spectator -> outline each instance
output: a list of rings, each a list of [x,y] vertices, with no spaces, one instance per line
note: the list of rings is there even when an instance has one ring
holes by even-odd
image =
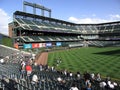
[[[71,88],[69,89],[72,90],[79,90],[76,85],[77,84],[73,84]]]
[[[21,66],[24,66],[24,68],[26,64],[25,61],[22,61],[21,64]]]
[[[0,59],[0,63],[3,64],[5,63],[4,59]]]
[[[115,87],[113,83],[114,82],[109,81],[108,84],[110,88],[110,89],[114,89]]]
[[[66,68],[63,72],[64,75],[67,76],[67,71]]]
[[[84,72],[84,77],[85,81],[88,80],[90,80],[91,77],[89,73],[88,72],[87,70],[85,74]]]
[[[4,90],[17,90],[16,86],[17,84],[14,80],[10,79],[7,77],[3,77],[2,82],[5,86],[4,85]]]
[[[32,84],[37,84],[38,82],[38,77],[35,73],[32,77]]]
[[[62,78],[59,76],[57,79],[57,80],[60,84],[62,82]]]
[[[106,82],[102,81],[104,82],[100,82],[100,88],[104,88],[103,89],[106,87]]]
[[[43,71],[43,67],[41,63],[39,66],[39,70],[42,71]]]
[[[73,73],[71,72],[69,74],[71,80],[73,76]]]
[[[101,81],[101,77],[99,73],[97,73],[96,78],[97,81]]]
[[[22,61],[21,66],[21,78],[25,79],[24,78],[25,72],[25,65],[26,65],[25,61]]]
[[[77,72],[77,78],[79,81],[80,77],[80,72]]]
[[[64,84],[66,81],[59,76],[57,79],[57,80],[59,83],[60,84]]]
[[[91,84],[90,80],[87,79],[85,82],[86,88],[86,90],[91,90]]]
[[[34,66],[37,66],[37,62],[34,62]],[[32,63],[31,64],[32,66]]]
[[[69,76],[72,77],[73,75],[72,71],[71,73],[70,71]]]
[[[93,79],[95,79],[95,74],[93,72],[91,75],[91,79],[95,80]]]
[[[52,66],[51,69],[51,71],[54,71],[54,66]]]
[[[25,66],[27,67],[26,68],[27,76],[30,76],[32,72],[32,68],[29,64]]]

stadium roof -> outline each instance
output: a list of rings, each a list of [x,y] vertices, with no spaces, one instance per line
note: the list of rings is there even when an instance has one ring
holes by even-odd
[[[23,16],[28,17],[39,19],[47,20],[52,21],[64,23],[74,25],[76,24],[69,22],[57,19],[53,18],[46,17],[38,15],[28,13],[19,11],[17,11],[13,14],[15,15],[19,15]]]
[[[20,11],[16,11],[14,14],[14,15],[18,15],[28,17],[39,19],[50,21],[58,22],[59,23],[63,23],[71,25],[99,25],[112,24],[118,24],[119,23],[120,25],[120,21],[110,22],[105,23],[91,24],[77,24],[70,22],[68,22],[66,21],[53,18],[43,16],[32,14]]]

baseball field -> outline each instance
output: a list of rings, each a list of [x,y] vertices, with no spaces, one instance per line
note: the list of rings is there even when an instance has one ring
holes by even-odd
[[[89,71],[91,73],[100,73],[102,77],[110,76],[113,79],[120,81],[120,47],[104,47],[100,48],[96,47],[80,47],[82,48],[78,48],[63,50],[51,52],[49,52],[48,59],[48,65],[51,66],[55,66],[59,70],[67,69],[68,71],[72,71],[74,73],[78,71],[82,73],[86,72],[84,71]],[[57,67],[56,65],[56,61],[59,57],[61,61],[62,62],[58,64],[58,66]]]

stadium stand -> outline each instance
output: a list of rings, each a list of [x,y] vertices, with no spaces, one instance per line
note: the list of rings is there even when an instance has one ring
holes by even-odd
[[[113,85],[113,84],[111,84],[107,86],[103,87],[103,85],[101,88],[101,83],[105,82],[106,83],[107,83],[106,79],[103,79],[99,81],[97,81],[97,77],[91,77],[91,74],[88,73],[82,74],[79,73],[78,72],[71,74],[72,73],[65,70],[66,71],[59,71],[54,68],[50,67],[46,65],[35,65],[34,62],[30,63],[30,60],[31,56],[26,58],[26,52],[25,55],[20,53],[22,52],[21,51],[11,48],[1,45],[0,46],[0,50],[4,51],[0,54],[3,55],[5,57],[9,55],[9,60],[4,63],[5,64],[0,64],[0,88],[4,90],[8,89],[9,90],[70,90],[70,89],[74,83],[75,84],[79,90],[85,90],[85,88],[87,88],[86,82],[86,78],[89,78],[90,80],[89,84],[91,84],[90,88],[93,90],[119,90],[120,88],[119,83],[115,82],[114,82],[114,88],[116,89],[111,89],[110,85]],[[27,77],[26,70],[23,74],[21,70],[22,63],[20,62],[25,61],[26,66],[29,63],[32,67],[32,73],[29,77],[28,75]],[[36,74],[38,78],[38,82],[37,83],[33,83],[32,80],[32,78],[34,74]],[[76,43],[77,46],[80,43]],[[79,74],[80,77],[78,77],[78,73]],[[61,79],[58,79],[59,78]],[[59,80],[61,81],[58,81]]]
[[[105,86],[107,87],[100,87],[100,83],[104,81],[105,83],[105,80],[96,81],[98,80],[96,78],[92,79],[89,73],[85,73],[84,75],[80,74],[79,74],[80,76],[81,77],[77,77],[77,75],[78,73],[74,73],[71,77],[71,72],[67,72],[67,74],[64,73],[64,69],[63,71],[58,71],[54,68],[53,70],[52,68],[47,66],[48,65],[42,66],[44,65],[35,66],[37,65],[31,64],[31,65],[33,69],[32,74],[29,76],[27,76],[25,72],[23,75],[23,77],[21,77],[21,72],[20,67],[21,69],[21,64],[20,62],[12,63],[14,62],[10,63],[0,64],[0,75],[1,85],[0,85],[3,89],[3,90],[7,88],[8,89],[9,87],[9,90],[70,90],[73,84],[77,84],[76,85],[79,90],[85,90],[85,88],[87,88],[86,82],[86,78],[88,78],[90,79],[91,87],[92,90],[114,90],[109,88],[111,87]],[[38,77],[38,80],[40,80],[36,83],[32,83],[32,77],[35,73]],[[119,90],[120,89],[119,85],[115,82],[114,81],[115,90]],[[27,58],[26,64],[27,64],[29,60]],[[20,57],[15,60],[19,59],[18,62],[20,59]],[[60,82],[59,79],[57,78],[61,78]],[[43,69],[40,69],[41,68]]]
[[[36,15],[23,12],[19,11],[16,11],[14,14],[14,25],[13,29],[15,33],[13,34],[16,36],[13,36],[15,43],[17,38],[18,39],[19,38],[21,44],[26,43],[40,43],[45,42],[43,43],[51,42],[51,43],[60,41],[61,42],[68,42],[77,43],[82,41],[81,45],[82,43],[83,45],[84,41],[88,41],[88,43],[91,43],[86,46],[102,46],[115,45],[119,46],[120,44],[119,40],[120,38],[119,34],[120,32],[119,28],[120,28],[119,22],[114,22],[98,24],[76,24],[60,20],[52,18],[41,16]],[[75,46],[76,48],[76,45]]]

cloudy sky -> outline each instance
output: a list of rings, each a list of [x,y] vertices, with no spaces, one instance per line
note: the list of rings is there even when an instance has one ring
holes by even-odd
[[[25,0],[27,1],[33,3],[35,3],[43,5],[48,8],[52,9],[52,17],[55,18],[68,21],[71,22],[82,24],[89,23],[100,23],[107,22],[120,21],[120,0]],[[23,6],[22,3],[24,0],[0,0],[0,33],[2,33],[8,35],[8,23],[9,23],[13,20],[12,15],[16,10],[22,11],[23,10]],[[32,8],[28,7],[26,8],[27,12],[32,13]],[[40,12],[41,11],[37,10],[37,14],[40,14]],[[49,13],[46,13],[46,17],[47,15]]]

